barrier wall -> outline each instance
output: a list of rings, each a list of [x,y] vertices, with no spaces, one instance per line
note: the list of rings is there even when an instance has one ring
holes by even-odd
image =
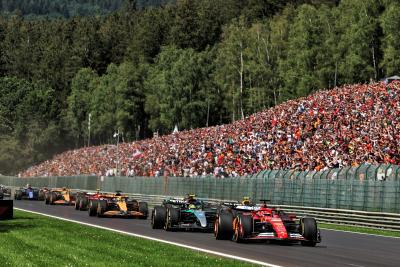
[[[152,195],[164,195],[183,196],[188,193],[194,193],[203,198],[234,200],[240,199],[244,196],[248,196],[255,200],[262,199],[269,199],[274,205],[285,205],[357,210],[400,213],[400,191],[399,166],[389,165],[363,165],[352,168],[335,169],[322,172],[270,171],[264,171],[252,176],[232,178],[198,177],[98,177],[92,176],[70,177],[55,177],[21,178],[0,176],[0,184],[12,186],[23,186],[29,183],[31,186],[66,187],[77,189],[95,190],[99,189],[110,192],[118,190],[128,193],[136,193]]]

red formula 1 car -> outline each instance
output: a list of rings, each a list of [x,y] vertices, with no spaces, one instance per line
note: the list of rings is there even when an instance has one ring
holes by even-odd
[[[294,242],[300,242],[304,246],[314,246],[322,240],[315,219],[310,217],[303,217],[297,222],[295,214],[288,214],[281,210],[270,208],[266,205],[267,200],[260,200],[265,203],[261,205],[244,205],[237,203],[223,203],[219,211],[214,226],[214,234],[217,239],[230,239],[237,242],[241,242],[253,240],[274,240]]]
[[[104,195],[97,190],[97,192],[77,192],[75,205],[75,209],[78,210],[84,211],[88,210],[89,206],[89,203],[92,201],[98,201],[101,195]]]

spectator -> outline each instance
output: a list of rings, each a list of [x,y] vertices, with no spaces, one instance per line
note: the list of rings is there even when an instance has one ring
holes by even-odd
[[[177,132],[173,134],[131,143],[122,143],[119,148],[120,170],[128,170],[128,175],[147,176],[204,176],[213,175],[217,177],[233,177],[251,174],[267,169],[322,170],[333,168],[358,165],[362,163],[375,164],[383,163],[392,164],[400,164],[400,81],[394,81],[387,85],[380,83],[360,85],[350,85],[326,91],[320,91],[307,97],[291,100],[267,110],[254,114],[232,124]],[[21,176],[67,176],[92,174],[103,175],[116,175],[106,171],[113,170],[117,160],[116,147],[112,145],[89,147],[62,153],[49,160],[20,173]]]

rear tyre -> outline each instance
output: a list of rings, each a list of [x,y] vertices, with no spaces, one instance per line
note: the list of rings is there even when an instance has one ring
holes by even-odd
[[[75,203],[75,210],[79,210],[80,203],[81,199],[80,197],[77,197]]]
[[[50,205],[54,205],[56,203],[54,203],[57,199],[57,194],[54,192],[50,192],[50,198],[49,203]]]
[[[87,210],[88,206],[88,199],[85,197],[81,198],[80,199],[79,206],[79,210],[83,211],[86,210]]]
[[[156,206],[153,210],[152,212],[151,223],[153,229],[161,229],[165,226],[166,222],[166,208],[161,206]]]
[[[241,243],[245,242],[245,239],[251,235],[252,231],[252,217],[249,215],[238,215],[236,218],[234,234],[233,237],[235,242]]]
[[[223,240],[232,239],[233,231],[233,226],[232,228],[233,222],[233,217],[232,213],[228,212],[224,212],[220,213],[217,219],[214,224],[214,234],[215,238],[219,240]]]
[[[50,201],[50,193],[46,193],[45,196],[45,204],[48,205],[49,205]]]
[[[45,193],[43,191],[39,191],[38,196],[38,200],[41,201],[45,200]]]
[[[103,200],[99,200],[98,202],[97,209],[97,215],[98,217],[102,217],[106,211],[107,209],[107,201]]]
[[[148,217],[148,206],[147,202],[139,202],[139,212],[143,213],[143,216],[140,218],[144,219],[147,219]]]
[[[172,207],[167,209],[167,216],[165,225],[164,229],[167,231],[172,231],[175,225],[176,226],[178,224],[179,220],[179,210]]]
[[[97,212],[97,201],[90,201],[89,203],[89,207],[88,212],[89,216],[96,216]]]
[[[16,191],[14,196],[15,200],[21,200],[22,198],[22,192],[20,191]]]
[[[301,219],[300,223],[300,227],[302,236],[307,240],[305,241],[301,241],[301,245],[303,246],[314,247],[316,246],[316,242],[318,237],[318,233],[317,226],[315,219],[310,217],[306,217]]]

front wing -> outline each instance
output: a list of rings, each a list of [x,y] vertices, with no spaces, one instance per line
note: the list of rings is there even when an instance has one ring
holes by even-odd
[[[314,241],[318,243],[322,242],[321,241],[320,232],[318,229],[318,235],[317,240],[308,240],[304,238],[301,234],[297,233],[288,233],[288,237],[286,238],[278,238],[274,232],[267,232],[255,233],[251,236],[242,238],[242,239],[247,240],[270,240],[289,241]]]
[[[144,213],[137,211],[130,211],[124,212],[117,210],[108,210],[110,211],[105,211],[102,215],[102,216],[107,217],[117,217],[134,218],[146,218],[146,216]]]

